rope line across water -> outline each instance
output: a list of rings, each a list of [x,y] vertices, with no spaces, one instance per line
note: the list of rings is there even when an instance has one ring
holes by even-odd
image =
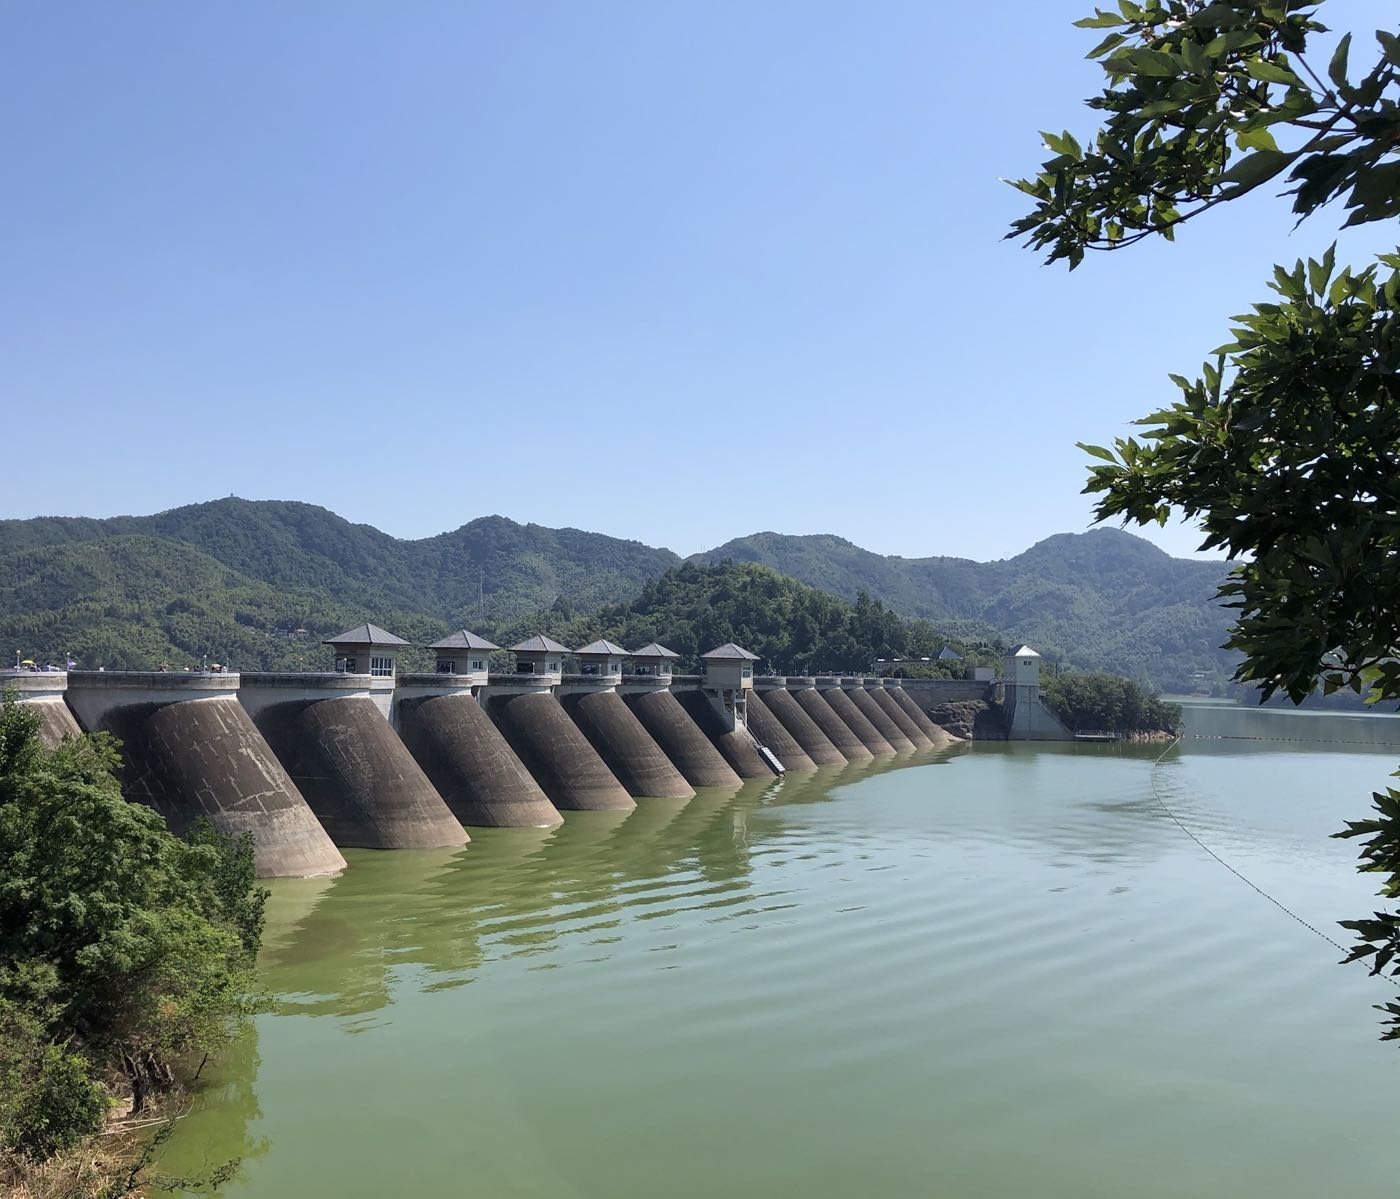
[[[1383,743],[1372,740],[1355,740],[1335,738],[1278,737],[1240,734],[1191,734],[1193,740],[1263,741],[1308,744],[1365,746],[1381,750],[1400,750],[1400,745]],[[1184,735],[1178,735],[1176,741],[1182,740]]]
[[[1153,762],[1149,776],[1154,797],[1167,816],[1203,851],[1242,882],[1299,924],[1327,942],[1345,955],[1350,951],[1328,934],[1320,930],[1255,883],[1211,848],[1186,825],[1166,802],[1157,783],[1157,771],[1166,755],[1180,744],[1182,737],[1178,735]]]

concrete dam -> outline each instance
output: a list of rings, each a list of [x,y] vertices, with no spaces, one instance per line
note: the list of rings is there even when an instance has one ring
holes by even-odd
[[[496,645],[464,629],[428,647],[437,657],[433,673],[397,673],[397,658],[409,643],[369,623],[329,640],[336,669],[322,673],[220,672],[4,672],[0,681],[40,715],[39,737],[49,746],[80,733],[110,732],[121,741],[123,794],[160,812],[177,835],[203,816],[224,834],[250,836],[259,877],[308,876],[343,870],[342,848],[452,848],[469,842],[468,827],[553,826],[574,810],[631,810],[641,798],[690,798],[699,787],[737,788],[743,781],[943,750],[957,740],[927,715],[939,698],[937,680],[754,676],[755,655],[732,642],[703,654],[701,675],[675,674],[676,653],[656,643],[633,651],[603,640],[573,651],[542,635],[508,648],[513,669],[502,673],[489,668]],[[997,696],[1015,736],[1048,739],[1067,735],[1038,703],[1038,657],[1022,646]]]

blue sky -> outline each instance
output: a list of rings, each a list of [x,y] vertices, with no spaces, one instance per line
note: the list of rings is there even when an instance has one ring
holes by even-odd
[[[1082,58],[1097,36],[1070,27],[1092,4],[1013,0],[998,4],[774,2],[301,2],[9,5],[0,42],[0,263],[0,383],[8,463],[0,515],[145,513],[226,495],[307,500],[403,537],[427,536],[485,514],[589,529],[692,552],[752,531],[834,532],[881,553],[999,558],[1091,521],[1078,440],[1106,442],[1174,394],[1166,372],[1190,373],[1225,334],[1227,317],[1263,297],[1271,263],[1319,251],[1336,235],[1325,217],[1293,233],[1285,201],[1254,197],[1163,244],[1092,259],[1072,275],[1000,237],[1023,205],[1000,179],[1035,171],[1041,128],[1089,131],[1099,69]],[[1335,28],[1365,25],[1362,0],[1331,0],[1324,14]],[[1196,545],[1192,531],[1171,527],[1153,538],[1178,555]]]

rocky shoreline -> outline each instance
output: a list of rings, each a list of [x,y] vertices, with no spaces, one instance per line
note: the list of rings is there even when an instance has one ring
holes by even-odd
[[[1007,728],[1001,712],[996,706],[985,700],[962,700],[940,704],[930,709],[928,714],[932,720],[951,734],[963,740],[1007,740]]]
[[[985,700],[963,700],[940,704],[930,709],[928,714],[934,722],[959,739],[975,741],[1004,741],[1008,739],[1005,719],[998,705]],[[1168,743],[1177,739],[1180,734],[1169,730],[1157,729],[1153,730],[1136,730],[1121,735],[1117,740],[1133,743]]]

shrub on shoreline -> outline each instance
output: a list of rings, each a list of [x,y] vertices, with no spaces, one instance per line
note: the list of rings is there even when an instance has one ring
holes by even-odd
[[[1182,714],[1179,705],[1166,702],[1145,692],[1132,681],[1111,674],[1066,672],[1042,680],[1042,698],[1058,718],[1073,731],[1097,731],[1124,734],[1157,733],[1174,733],[1180,730]]]
[[[73,738],[50,750],[37,740],[38,717],[8,695],[0,706],[0,954],[0,1152],[10,1175],[24,1162],[41,1164],[101,1131],[114,1104],[127,1102],[134,1115],[187,1086],[202,1057],[226,1045],[257,1005],[253,964],[261,936],[265,893],[255,886],[251,847],[200,825],[185,840],[172,836],[157,813],[124,799],[115,774],[115,744],[106,736]]]

